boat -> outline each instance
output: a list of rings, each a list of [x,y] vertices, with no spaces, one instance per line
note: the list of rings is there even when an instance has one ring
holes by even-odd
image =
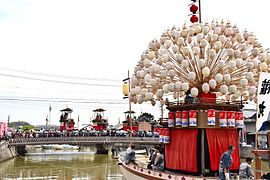
[[[161,146],[164,150],[165,171],[154,171],[138,165],[123,163],[123,159],[119,157],[119,166],[126,179],[212,179],[217,177],[219,169],[220,158],[230,145],[235,146],[235,151],[232,155],[233,160],[230,172],[237,173],[240,165],[239,142],[243,133],[243,105],[248,99],[257,102],[259,88],[258,85],[261,80],[260,75],[270,71],[270,53],[259,43],[254,34],[247,31],[242,31],[235,25],[228,21],[197,22],[196,12],[198,8],[195,0],[191,5],[190,10],[194,13],[190,19],[192,23],[189,25],[185,23],[181,28],[174,27],[165,31],[160,38],[151,41],[138,62],[134,69],[134,73],[129,79],[129,91],[127,95],[131,103],[151,102],[152,105],[159,104],[163,113],[163,105],[168,111],[168,118],[161,117],[161,126],[159,132]]]
[[[77,146],[66,144],[61,145],[57,144],[50,144],[46,145],[41,145],[42,150],[43,149],[47,149],[62,150],[68,150],[66,149],[73,150],[78,150],[80,149],[79,146]]]

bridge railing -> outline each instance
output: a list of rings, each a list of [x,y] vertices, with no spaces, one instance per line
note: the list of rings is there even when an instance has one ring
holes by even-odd
[[[128,137],[105,137],[99,136],[101,137],[49,137],[39,138],[18,138],[10,139],[9,142],[10,144],[15,146],[18,145],[34,145],[53,144],[74,144],[78,145],[103,144],[125,143],[130,143],[130,138]],[[141,138],[139,137],[135,137],[131,139],[133,140],[131,141],[135,144],[141,143],[139,144],[159,144],[159,138],[153,137],[145,137]]]

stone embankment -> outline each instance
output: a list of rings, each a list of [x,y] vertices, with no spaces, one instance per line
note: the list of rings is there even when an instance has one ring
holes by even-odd
[[[16,152],[15,147],[11,147],[6,141],[0,141],[0,163],[9,159],[11,159],[15,157],[17,153]]]

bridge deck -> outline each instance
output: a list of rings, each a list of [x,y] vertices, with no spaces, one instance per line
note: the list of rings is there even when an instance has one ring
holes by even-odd
[[[114,144],[118,143],[125,144],[129,144],[130,142],[130,138],[128,137],[116,137],[104,136],[100,136],[98,137],[48,137],[28,138],[20,138],[10,139],[9,141],[10,145],[14,146],[27,145],[33,145],[54,144],[64,144],[83,145],[104,144]],[[159,139],[160,138],[154,137],[146,137],[138,138],[140,137],[135,137],[133,138],[132,139],[132,143],[135,144],[160,144]]]

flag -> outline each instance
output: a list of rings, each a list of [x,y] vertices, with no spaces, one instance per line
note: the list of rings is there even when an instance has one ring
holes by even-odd
[[[256,127],[256,131],[258,131],[261,127],[263,123],[263,122],[267,121],[270,109],[270,100],[269,102],[270,96],[270,73],[260,73],[259,79],[258,92],[258,96],[257,94],[258,99],[257,103],[257,114]]]

